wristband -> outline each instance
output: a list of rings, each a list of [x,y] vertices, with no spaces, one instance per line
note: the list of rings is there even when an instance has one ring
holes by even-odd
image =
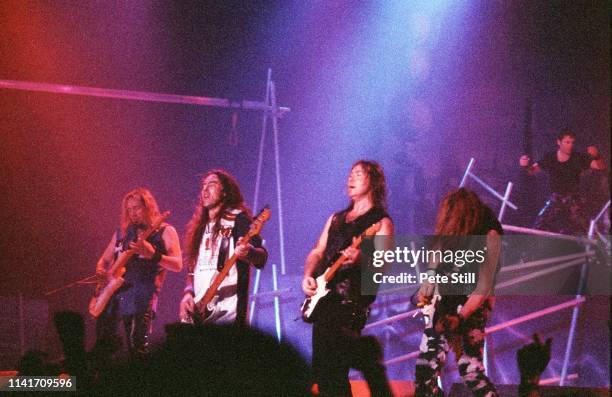
[[[159,263],[160,262],[162,257],[162,253],[160,250],[156,250],[154,254],[153,255],[150,260],[155,263]]]
[[[188,285],[188,286],[184,288],[184,295],[187,294],[191,294],[194,298],[195,296],[195,294],[193,289],[192,286]]]
[[[461,313],[457,313],[457,317],[459,318],[459,326],[460,326],[465,322],[465,318],[464,317]]]

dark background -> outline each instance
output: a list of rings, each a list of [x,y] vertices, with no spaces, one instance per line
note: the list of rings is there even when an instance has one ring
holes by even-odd
[[[390,191],[390,211],[400,233],[430,233],[440,196],[457,185],[471,156],[477,161],[474,172],[502,193],[508,180],[516,183],[512,197],[522,208],[504,221],[528,225],[546,195],[545,177],[526,182],[519,174],[518,158],[523,152],[525,131],[532,133],[534,158],[555,147],[554,137],[561,128],[570,127],[578,134],[578,150],[596,143],[609,165],[610,49],[609,7],[606,1],[489,1],[377,2],[358,4],[350,2],[142,2],[5,1],[0,4],[0,79],[239,99],[263,100],[267,69],[272,68],[279,104],[292,109],[280,122],[280,157],[287,271],[284,284],[297,290],[304,259],[330,213],[345,206],[344,184],[352,162],[363,157],[376,159],[385,167]],[[84,312],[92,288],[79,286],[43,299],[43,293],[93,273],[96,262],[118,224],[120,201],[125,192],[142,185],[152,190],[162,210],[170,210],[181,239],[197,198],[200,174],[211,168],[224,167],[237,176],[248,202],[252,206],[262,115],[256,112],[239,112],[237,146],[230,143],[230,111],[226,109],[75,96],[1,89],[0,94],[0,218],[0,295],[43,301],[50,309],[69,308]],[[161,324],[175,320],[184,275],[170,274],[163,291],[155,335],[162,333]],[[277,212],[272,139],[268,130],[260,203],[271,203]],[[264,229],[271,263],[280,264],[277,216]],[[583,384],[608,385],[608,375],[594,375]],[[262,276],[262,290],[270,289],[271,269],[268,265]],[[484,193],[483,198],[497,210],[500,204]],[[607,369],[607,355],[594,360]],[[606,181],[600,195],[609,196]],[[264,329],[274,320],[263,317]]]

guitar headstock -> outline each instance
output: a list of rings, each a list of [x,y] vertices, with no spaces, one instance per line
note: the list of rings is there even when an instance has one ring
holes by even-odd
[[[141,234],[139,235],[139,239],[146,239],[159,228],[164,221],[171,215],[170,211],[166,211],[161,214],[149,228]]]
[[[249,236],[252,237],[259,234],[262,228],[264,223],[271,217],[271,210],[267,204],[260,212],[253,221],[250,226],[249,232]]]
[[[156,229],[160,227],[163,222],[171,215],[170,211],[166,211],[162,213],[154,223],[152,227],[152,229]]]

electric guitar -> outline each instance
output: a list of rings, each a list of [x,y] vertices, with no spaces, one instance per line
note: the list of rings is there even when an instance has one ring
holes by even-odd
[[[347,260],[347,256],[342,253],[338,259],[321,275],[316,278],[317,289],[314,295],[306,298],[302,304],[301,309],[303,322],[312,323],[316,315],[318,306],[322,299],[327,296],[330,290],[327,286],[327,283],[332,280],[336,273]],[[380,229],[380,221],[370,227],[363,233],[354,239],[350,247],[355,249],[359,247],[362,241],[364,236],[371,236],[376,234]]]
[[[195,303],[193,312],[188,315],[191,318],[183,319],[184,322],[204,324],[214,322],[221,314],[219,306],[219,299],[218,291],[221,284],[228,275],[231,269],[238,260],[238,257],[235,252],[225,263],[223,268],[216,276],[207,290],[198,294],[194,298]],[[239,239],[237,245],[249,242],[251,238],[259,234],[264,224],[271,217],[271,212],[268,206],[265,206],[252,223],[247,234]]]
[[[111,278],[105,278],[98,283],[94,295],[89,302],[89,312],[95,319],[101,314],[116,291],[122,286],[125,281],[123,277],[126,270],[125,266],[136,253],[131,249],[128,249],[119,253],[110,267],[107,273],[111,274]],[[146,230],[138,237],[137,241],[141,240],[145,240],[160,227],[163,222],[169,217],[170,212],[166,211]]]

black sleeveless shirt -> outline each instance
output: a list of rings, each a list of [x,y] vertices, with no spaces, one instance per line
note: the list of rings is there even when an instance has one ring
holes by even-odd
[[[118,309],[120,315],[135,315],[143,313],[150,309],[156,312],[157,301],[159,293],[166,275],[166,270],[159,264],[135,255],[130,259],[126,265],[126,271],[124,275],[125,283],[118,291],[114,298],[118,300]],[[120,230],[117,231],[117,244],[121,246],[122,251],[129,249],[129,243],[136,241],[138,237],[138,228],[134,225],[130,225],[123,237]],[[152,244],[155,249],[166,255],[167,251],[162,238],[163,232],[167,224],[163,224],[159,229],[150,235],[147,241]]]
[[[322,274],[328,268],[340,257],[340,252],[352,244],[353,237],[357,237],[364,232],[371,226],[386,217],[389,217],[384,209],[373,207],[365,213],[350,222],[346,222],[346,216],[349,211],[348,209],[334,214],[328,233],[328,236],[322,261],[320,263],[315,276]],[[364,263],[348,265],[340,268],[334,277],[328,284],[328,288],[345,300],[353,301],[367,306],[375,300],[375,296],[361,296],[361,269]],[[364,239],[362,243],[362,249],[364,244],[373,243]]]

